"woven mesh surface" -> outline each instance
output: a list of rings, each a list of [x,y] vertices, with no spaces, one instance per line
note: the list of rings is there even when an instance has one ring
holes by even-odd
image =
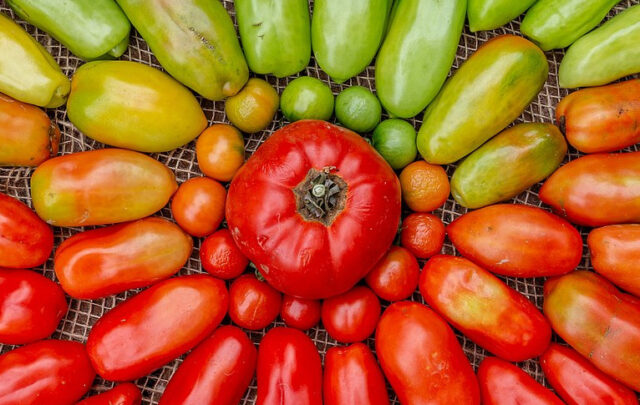
[[[102,315],[117,304],[134,295],[137,291],[133,290],[118,295],[96,300],[78,300],[69,298],[69,309],[52,338],[85,342],[91,327]],[[546,52],[550,67],[549,78],[537,98],[515,122],[553,122],[554,106],[569,92],[557,86],[557,71],[564,51]],[[83,63],[55,40],[43,32],[16,18],[14,13],[7,7],[5,0],[0,0],[0,11],[13,17],[52,54],[67,76],[71,77],[77,67]],[[66,108],[48,110],[49,115],[57,124],[63,134],[60,147],[61,154],[65,154],[102,148],[104,145],[86,137],[67,120]],[[194,141],[184,147],[169,152],[151,155],[174,171],[179,182],[202,175],[196,162]],[[458,47],[457,56],[450,74],[454,71],[487,40],[501,34],[519,34],[519,18],[503,27],[494,31],[471,33],[466,25]],[[143,390],[143,405],[157,404],[170,378],[182,361],[184,356],[134,382]],[[0,168],[0,191],[17,198],[31,206],[29,181],[33,168]],[[343,89],[352,85],[360,85],[374,90],[374,67],[370,66],[359,75],[340,85],[332,82],[313,60],[301,75],[314,76],[329,84],[336,95]],[[132,30],[129,48],[121,59],[141,62],[161,69],[160,65],[138,33]],[[543,279],[503,278],[507,284],[520,292],[541,308]],[[274,131],[287,123],[279,111],[268,129],[259,133],[245,136],[247,158]],[[210,124],[226,122],[223,102],[213,102],[199,98]],[[321,326],[307,332],[323,357],[327,349],[337,344]],[[458,338],[474,368],[478,366],[487,353],[461,334],[457,333]],[[434,212],[447,224],[467,211],[450,198],[443,207]],[[203,273],[199,258],[199,249],[202,239],[195,238],[193,255],[178,275]],[[541,184],[537,184],[511,201],[534,206],[542,206],[537,193]],[[517,364],[540,382],[546,385],[543,374],[536,359]],[[56,247],[64,240],[85,228],[54,228]],[[266,79],[281,93],[284,88],[295,76],[279,79],[271,76],[259,76]],[[114,384],[97,377],[89,396],[110,389]],[[256,383],[254,378],[242,402],[247,405],[255,403]],[[49,260],[43,267],[35,270],[54,280],[53,259]],[[607,18],[634,4],[639,4],[640,0],[622,0]],[[260,331],[246,331],[254,342],[258,343],[266,330]],[[579,269],[590,269],[590,264],[585,243],[584,255]],[[442,253],[453,254],[457,253],[447,239]],[[234,3],[224,0],[224,4],[235,21]],[[565,163],[581,155],[573,149],[569,150]],[[171,219],[171,211],[166,207],[156,215]],[[421,115],[410,121],[418,130],[421,124]],[[0,353],[11,350],[14,346],[0,345]],[[411,299],[424,303],[417,290]],[[393,392],[389,390],[392,404],[399,404]],[[451,175],[456,167],[449,165],[446,172]],[[588,229],[580,229],[585,241]],[[284,325],[279,319],[270,327]],[[373,338],[366,341],[374,351]],[[636,145],[628,150],[638,150]],[[230,323],[228,317],[223,323]],[[553,340],[560,341],[555,335]]]

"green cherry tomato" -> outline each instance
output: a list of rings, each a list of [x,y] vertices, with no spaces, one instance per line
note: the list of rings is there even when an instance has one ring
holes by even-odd
[[[334,97],[329,87],[318,79],[311,77],[299,77],[288,84],[282,94],[280,104],[281,109],[285,117],[288,121],[292,122],[304,119],[312,119],[327,120],[331,117],[334,106]]]
[[[350,129],[356,132],[365,133],[372,131],[380,122],[382,109],[380,102],[372,92],[361,86],[353,86],[346,89],[339,94],[336,99],[335,111],[336,117],[341,124]]]
[[[417,154],[416,139],[416,131],[410,123],[400,119],[389,119],[380,123],[375,129],[372,136],[372,142],[374,147],[390,165],[394,169],[398,170],[403,168],[410,163],[415,160]]]

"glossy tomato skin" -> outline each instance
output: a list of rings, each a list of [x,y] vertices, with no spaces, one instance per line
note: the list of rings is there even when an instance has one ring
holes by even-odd
[[[0,402],[4,405],[71,405],[81,398],[91,387],[92,382],[95,377],[95,372],[92,368],[84,345],[76,342],[55,340],[44,340],[24,346],[0,355]]]
[[[408,298],[416,290],[418,283],[420,268],[415,256],[405,248],[398,246],[392,246],[390,250],[386,254],[367,275],[365,279],[366,284],[382,299],[393,302]]]
[[[51,253],[54,241],[52,229],[43,221],[27,206],[21,202],[7,195],[0,193],[0,267],[19,268],[28,268],[40,266],[47,260]]]
[[[480,405],[480,394],[477,381],[470,364],[450,327],[436,313],[425,306],[416,302],[402,301],[394,303],[387,308],[381,317],[376,333],[376,352],[384,373],[396,393],[401,404],[406,405],[439,404],[459,404]]]
[[[441,220],[433,214],[425,213],[413,213],[403,219],[400,237],[401,244],[414,255],[418,258],[425,259],[437,254],[441,251],[444,242],[445,234],[445,227]]]
[[[77,403],[76,405],[140,405],[142,398],[140,390],[137,386],[132,383],[122,383],[107,391],[97,395],[89,397]]]
[[[0,344],[23,344],[46,338],[52,334],[67,311],[68,307],[64,292],[57,284],[32,270],[0,269]]]
[[[567,221],[540,208],[516,204],[497,204],[467,213],[458,218],[447,227],[448,236],[461,255],[492,272],[503,275],[517,277],[536,277],[560,275],[573,270],[579,263],[582,257],[583,243],[579,232]]]
[[[401,197],[399,181],[391,168],[377,152],[359,135],[323,121],[303,120],[286,126],[275,133],[258,149],[237,173],[230,186],[226,207],[226,215],[230,230],[241,251],[255,264],[270,284],[286,294],[311,299],[325,298],[348,291],[373,267],[389,248],[396,234],[401,212]],[[337,200],[344,203],[330,210],[334,216],[322,216],[323,222],[313,219],[307,220],[298,210],[297,197],[292,190],[303,185],[314,176],[312,168],[317,172],[327,170],[342,187]]]
[[[236,245],[228,229],[224,228],[217,231],[207,237],[202,243],[200,250],[200,257],[203,269],[213,276],[226,280],[235,278],[239,276],[243,273],[249,262]]]
[[[321,316],[323,324],[330,336],[336,340],[343,343],[349,343],[363,341],[373,333],[380,317],[381,307],[379,300],[375,294],[368,288],[364,286],[357,286],[349,291],[340,295],[330,298],[324,300],[322,305]]]
[[[597,404],[620,405],[637,405],[638,401],[634,392],[620,383],[609,377],[596,368],[577,352],[571,348],[552,343],[540,358],[540,364],[548,382],[565,402],[569,405],[586,405]]]
[[[198,165],[203,173],[207,176],[219,181],[226,182],[231,180],[239,168],[244,162],[244,140],[242,134],[237,129],[230,125],[226,124],[215,124],[203,131],[196,143],[196,153]]]
[[[174,218],[179,225],[188,233],[193,236],[200,237],[206,236],[214,232],[220,225],[224,217],[224,210],[226,195],[226,190],[221,184],[214,180],[204,177],[190,179],[180,185],[173,198],[171,205],[171,210]]]
[[[160,400],[159,405],[237,405],[241,400],[255,372],[257,357],[257,350],[251,341],[243,331],[233,326],[222,326],[190,353],[172,377]]]
[[[321,360],[317,350],[310,338],[300,331],[290,328],[277,327],[268,331],[263,337],[259,347],[257,369],[257,384],[258,388],[256,405],[322,405],[322,369]]]
[[[284,295],[282,301],[280,315],[282,319],[287,326],[301,330],[307,330],[317,325],[321,317],[321,302],[317,300],[311,300]]]
[[[223,281],[204,275],[193,275],[169,279],[155,285],[120,304],[104,315],[93,327],[88,337],[87,348],[92,364],[100,376],[110,381],[129,381],[143,376],[181,355],[196,345],[213,331],[225,316],[228,306],[228,294]]]
[[[230,301],[229,308],[229,315],[232,321],[238,325],[246,329],[255,330],[261,329],[267,326],[275,320],[279,313],[282,299],[281,294],[265,281],[258,280],[256,276],[252,274],[246,274],[233,281],[229,290]]]
[[[368,405],[389,405],[389,400],[384,377],[370,349],[362,343],[356,343],[347,347],[334,347],[328,350],[325,357],[324,384],[324,405],[345,405],[349,404]]]

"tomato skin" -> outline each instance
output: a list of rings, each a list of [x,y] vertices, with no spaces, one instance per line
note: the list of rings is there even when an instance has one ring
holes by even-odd
[[[56,329],[60,321],[67,311],[68,305],[63,291],[56,283],[37,273],[29,270],[7,269],[0,269],[0,344],[11,344],[15,345],[33,342],[50,336]]]
[[[378,297],[391,302],[406,299],[416,290],[418,283],[420,269],[416,258],[405,248],[398,246],[392,246],[390,250],[386,254],[367,275],[365,279],[366,284],[373,290]]]
[[[200,257],[203,269],[213,276],[226,280],[232,279],[239,276],[243,273],[249,262],[247,258],[242,253],[237,246],[228,229],[224,228],[213,233],[204,240],[200,248]]]
[[[483,360],[478,369],[478,379],[482,396],[482,401],[483,405],[563,405],[564,403],[551,391],[538,383],[521,369],[514,365],[503,360],[493,357],[488,357]]]
[[[203,173],[207,176],[219,181],[226,182],[231,180],[239,168],[244,162],[244,140],[242,135],[237,129],[230,125],[226,124],[215,124],[203,131],[196,143],[196,153],[198,165]]]
[[[243,331],[233,326],[222,326],[190,353],[172,377],[160,400],[158,405],[237,405],[241,400],[255,372],[257,357],[257,351],[254,345]]]
[[[422,259],[428,258],[440,252],[444,243],[445,233],[445,227],[441,220],[433,214],[423,213],[414,213],[404,218],[400,237],[401,245],[411,252],[416,257]]]
[[[193,275],[169,279],[156,284],[117,306],[103,316],[93,327],[88,337],[87,348],[92,364],[100,376],[110,381],[127,381],[140,378],[184,353],[196,345],[213,331],[225,316],[228,306],[228,294],[223,281],[205,275]]]
[[[201,237],[206,236],[214,232],[220,225],[224,217],[224,208],[226,196],[226,190],[221,184],[214,180],[204,177],[190,179],[180,185],[173,198],[171,205],[171,210],[174,218],[179,226],[192,236]]]
[[[140,405],[142,398],[140,390],[137,386],[132,383],[122,383],[109,390],[98,395],[92,396],[77,403],[76,405]]]
[[[322,369],[321,360],[317,350],[311,339],[299,330],[290,328],[277,327],[268,331],[263,337],[259,347],[257,369],[257,383],[258,387],[256,405],[322,405]]]
[[[72,297],[83,299],[94,299],[122,292],[130,289],[145,287],[155,282],[169,277],[181,269],[190,257],[193,245],[193,239],[184,233],[178,226],[171,222],[159,217],[151,217],[136,221],[82,232],[65,240],[58,248],[55,255],[54,266],[57,278],[65,291]]]
[[[44,340],[27,345],[0,355],[0,402],[4,405],[72,405],[90,390],[95,374],[88,359],[84,344],[75,342],[55,340]]]
[[[258,280],[254,274],[246,274],[234,280],[229,289],[230,300],[229,309],[229,315],[232,321],[238,325],[246,329],[255,330],[261,329],[267,326],[275,320],[279,313],[281,304],[281,294],[266,282]]]
[[[0,193],[0,267],[19,268],[27,268],[36,267],[44,264],[50,255],[53,248],[54,239],[52,229],[33,212],[29,207],[18,200],[4,194]]]
[[[282,319],[287,326],[301,330],[307,330],[317,325],[321,317],[321,302],[317,300],[311,300],[284,295],[282,301],[280,315]]]
[[[324,405],[346,405],[350,404],[367,405],[389,405],[385,379],[370,349],[362,343],[356,343],[347,347],[334,347],[328,350],[325,357],[324,383]]]
[[[356,286],[351,290],[343,294],[333,297],[324,300],[322,304],[321,315],[323,325],[331,337],[340,342],[345,343],[349,343],[363,341],[373,333],[380,317],[381,307],[379,300],[375,294],[368,288],[364,286]]]
[[[597,404],[620,405],[638,405],[638,400],[634,392],[620,383],[609,377],[596,368],[573,349],[554,343],[553,342],[540,358],[540,364],[548,382],[565,402],[569,405],[584,405]]]
[[[446,228],[449,238],[461,255],[494,273],[516,277],[536,277],[560,275],[573,270],[580,262],[582,257],[583,243],[579,232],[567,221],[539,208],[516,204],[498,204],[469,212],[456,219]]]
[[[384,312],[378,325],[375,338],[376,352],[384,373],[396,393],[401,404],[406,405],[439,404],[459,404],[480,405],[480,394],[477,381],[470,364],[452,330],[437,314],[425,306],[416,302],[402,301],[391,304]]]

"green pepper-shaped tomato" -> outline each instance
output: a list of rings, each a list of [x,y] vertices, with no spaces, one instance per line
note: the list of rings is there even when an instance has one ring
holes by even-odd
[[[461,205],[468,208],[479,208],[514,197],[526,189],[547,177],[560,165],[567,151],[567,145],[563,135],[555,125],[544,123],[523,123],[507,129],[489,141],[465,159],[456,169],[451,180],[451,191],[454,198]]]
[[[603,85],[625,76],[640,72],[640,4],[630,7],[607,22],[600,27],[576,41],[568,50],[560,65],[559,72],[559,85],[564,88],[571,88]]]
[[[129,39],[130,23],[122,11],[113,0],[7,0],[8,5],[23,19],[48,33],[68,48],[77,56],[86,60],[91,60],[103,58],[116,58],[123,54],[127,47]]]
[[[531,42],[521,37],[510,35],[503,35],[490,40],[468,59],[446,83],[436,98],[426,111],[417,139],[417,145],[420,153],[429,163],[446,164],[454,162],[467,155],[504,128],[521,114],[528,104],[535,98],[542,87],[548,75],[548,62],[543,52]]]
[[[242,45],[249,67],[253,72],[260,74],[273,74],[278,77],[283,77],[295,74],[304,69],[309,63],[311,52],[309,5],[307,0],[283,0],[277,1],[251,0],[235,0],[235,8]]]
[[[231,18],[219,0],[174,0],[168,1],[146,0],[117,0],[130,21],[148,44],[154,55],[166,71],[179,81],[204,97],[213,100],[221,100],[238,92],[248,80],[248,68]]]
[[[0,92],[18,100],[27,103],[50,108],[58,107],[64,104],[70,89],[70,82],[51,55],[40,44],[18,25],[5,15],[0,12]]]
[[[469,0],[467,13],[469,22],[470,30],[473,32],[484,30],[492,30],[506,24],[517,17],[530,7],[536,0]]]
[[[377,94],[384,108],[392,115],[404,118],[414,117],[427,106],[437,94],[445,80],[453,62],[464,23],[466,8],[466,0],[403,0],[395,4],[392,14],[388,32],[376,60],[375,78]]]

